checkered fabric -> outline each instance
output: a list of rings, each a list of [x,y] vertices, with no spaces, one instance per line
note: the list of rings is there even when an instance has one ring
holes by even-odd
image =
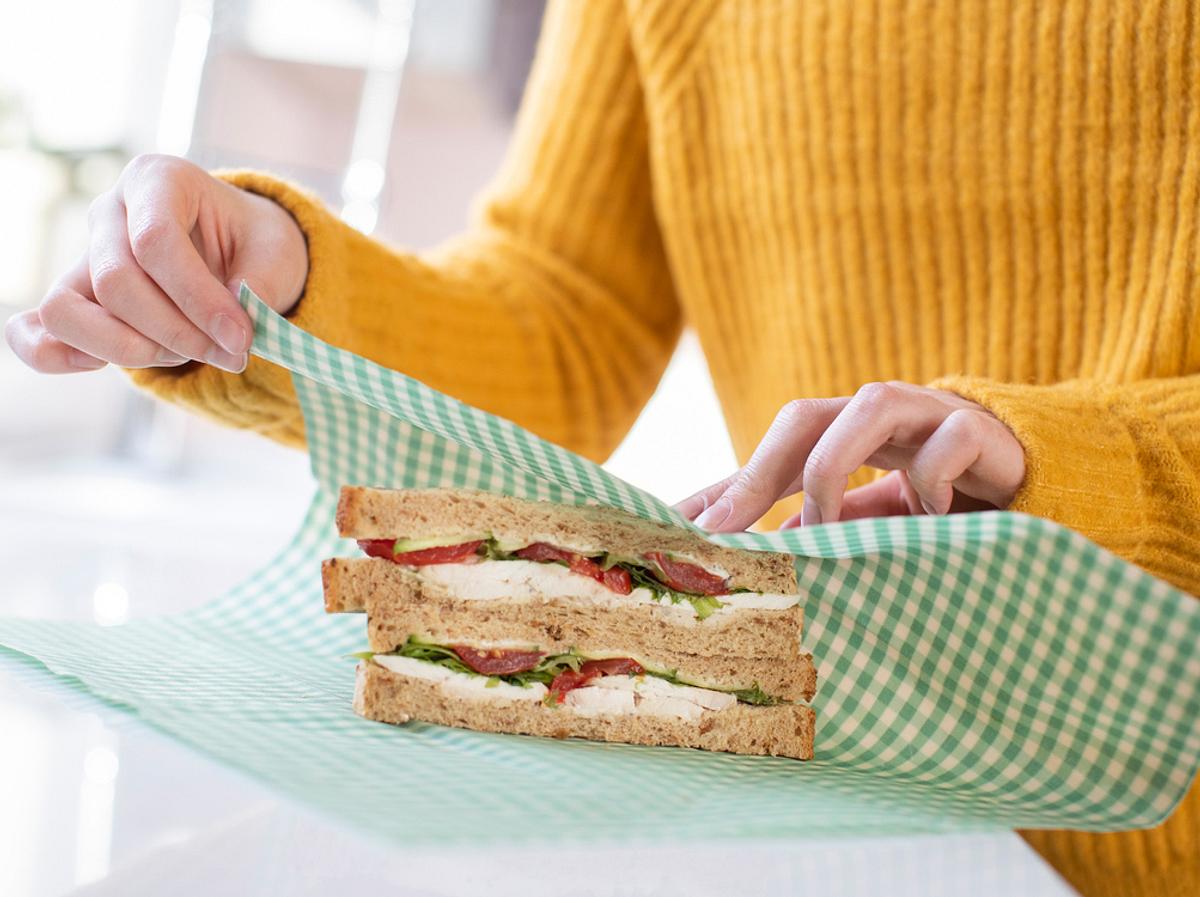
[[[292,371],[303,409],[318,492],[292,543],[250,580],[195,612],[111,627],[0,618],[0,644],[68,680],[71,687],[126,709],[196,748],[346,820],[403,842],[446,841],[734,838],[1048,827],[1108,830],[1154,825],[1166,817],[1188,788],[1200,757],[1200,603],[1062,527],[1040,519],[1005,513],[865,520],[774,533],[709,536],[724,545],[794,553],[806,612],[805,642],[819,666],[817,759],[810,762],[477,733],[416,723],[398,728],[361,720],[350,711],[354,662],[344,655],[365,645],[362,617],[324,615],[318,562],[357,550],[333,531],[333,511],[340,484],[472,487],[528,498],[613,505],[647,518],[689,526],[663,502],[527,431],[316,339],[284,321],[243,287],[242,300],[256,325],[255,353]]]

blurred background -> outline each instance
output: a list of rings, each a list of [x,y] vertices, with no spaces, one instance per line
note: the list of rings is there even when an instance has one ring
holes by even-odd
[[[500,163],[536,42],[543,0],[45,0],[6,6],[0,41],[0,318],[36,305],[47,285],[86,248],[86,210],[91,198],[109,187],[131,156],[150,151],[184,155],[203,165],[261,167],[295,179],[315,190],[355,228],[412,249],[431,246],[463,227],[471,199]],[[0,345],[0,614],[90,620],[106,625],[195,606],[243,578],[285,544],[312,493],[305,456],[259,438],[209,424],[136,393],[117,370],[57,377],[33,375]],[[0,894],[53,894],[105,875],[114,860],[159,838],[177,838],[170,806],[204,807],[217,788],[202,778],[171,782],[173,801],[163,804],[154,797],[163,786],[161,765],[128,762],[118,731],[97,718],[36,700],[0,674]],[[658,392],[608,466],[617,474],[673,501],[733,470],[734,460],[698,344],[686,335]]]

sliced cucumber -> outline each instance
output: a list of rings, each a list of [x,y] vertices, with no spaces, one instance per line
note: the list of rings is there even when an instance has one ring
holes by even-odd
[[[491,537],[487,534],[471,535],[460,535],[441,536],[420,538],[396,538],[393,548],[393,554],[401,554],[426,549],[458,545],[469,542],[485,540]]]

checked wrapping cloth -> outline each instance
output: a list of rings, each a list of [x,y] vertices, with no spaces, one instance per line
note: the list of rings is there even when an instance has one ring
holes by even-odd
[[[345,656],[366,646],[363,618],[324,614],[318,565],[323,557],[357,553],[334,529],[333,512],[340,485],[468,487],[571,504],[604,502],[647,518],[691,526],[662,502],[580,457],[405,376],[323,343],[280,318],[243,286],[241,300],[256,324],[255,353],[292,371],[304,413],[318,494],[291,544],[255,576],[197,611],[113,627],[0,618],[0,644],[37,678],[43,666],[74,690],[98,697],[302,801],[396,841],[605,840],[812,836],[1047,827],[1108,830],[1157,825],[1186,793],[1200,758],[1200,603],[1062,527],[1035,517],[1006,513],[864,520],[765,534],[708,536],[723,545],[794,553],[805,604],[805,645],[819,664],[817,758],[812,762],[478,733],[417,723],[397,727],[361,720],[351,712],[354,662]]]

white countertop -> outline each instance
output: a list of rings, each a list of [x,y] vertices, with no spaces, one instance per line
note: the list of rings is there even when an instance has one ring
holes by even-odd
[[[412,850],[385,844],[319,816],[118,711],[63,689],[30,665],[6,659],[0,662],[0,894],[39,897],[62,895],[327,895],[383,885],[395,895],[670,894],[700,895],[814,893],[825,895],[1067,895],[1071,892],[1016,834],[831,839],[757,843],[618,846]],[[301,489],[268,503],[238,484],[123,479],[120,471],[55,472],[51,482],[0,473],[0,614],[111,622],[188,608],[232,585],[283,544],[307,500]]]

